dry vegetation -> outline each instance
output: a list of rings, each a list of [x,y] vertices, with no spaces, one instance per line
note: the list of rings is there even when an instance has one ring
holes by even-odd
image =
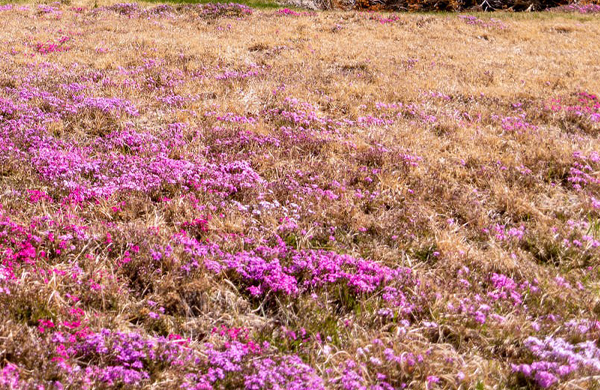
[[[0,5],[0,388],[151,388],[155,389],[258,388],[428,389],[445,388],[597,388],[600,369],[599,335],[600,175],[600,68],[598,61],[600,18],[562,14],[472,16],[384,14],[348,12],[253,11],[241,6],[157,6],[118,5],[94,9],[72,5]]]

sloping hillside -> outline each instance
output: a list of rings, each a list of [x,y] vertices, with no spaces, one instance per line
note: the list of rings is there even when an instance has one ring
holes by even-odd
[[[600,18],[579,13],[434,15],[282,10],[258,11],[239,5],[116,5],[92,9],[78,6],[9,4],[0,9],[0,388],[143,389],[306,389],[597,388],[600,374],[599,324],[600,194],[600,68],[598,61]]]

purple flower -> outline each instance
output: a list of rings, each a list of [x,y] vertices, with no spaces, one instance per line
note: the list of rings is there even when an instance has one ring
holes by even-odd
[[[546,371],[540,371],[535,374],[535,379],[538,384],[543,388],[547,388],[558,382],[558,381],[557,377],[550,373]]]

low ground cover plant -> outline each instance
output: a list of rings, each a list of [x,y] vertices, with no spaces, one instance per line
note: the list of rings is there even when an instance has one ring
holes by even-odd
[[[600,248],[600,77],[596,57],[600,28],[593,6],[570,5],[536,16],[509,17],[505,14],[395,14],[349,11],[256,10],[240,4],[171,5],[113,4],[98,6],[54,4],[8,4],[0,7],[0,364],[0,387],[12,389],[229,389],[371,389],[596,388],[600,374],[599,270]]]

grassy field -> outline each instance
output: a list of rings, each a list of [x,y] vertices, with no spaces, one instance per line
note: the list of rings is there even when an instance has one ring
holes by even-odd
[[[251,9],[240,5],[33,4],[0,5],[0,389],[94,389],[394,389],[599,389],[600,372],[600,140],[599,18],[589,14],[394,14]]]
[[[167,2],[158,0],[145,0],[144,2],[140,2],[140,4],[146,4],[146,6],[149,4],[165,4],[165,3],[173,5],[178,4],[217,4],[222,3],[226,4],[231,2],[224,0],[172,0]],[[283,3],[279,3],[275,0],[242,0],[235,3],[240,4],[246,5],[255,9],[275,9],[284,8]],[[107,4],[112,4],[115,2],[113,1]],[[103,4],[107,2],[102,2]]]

